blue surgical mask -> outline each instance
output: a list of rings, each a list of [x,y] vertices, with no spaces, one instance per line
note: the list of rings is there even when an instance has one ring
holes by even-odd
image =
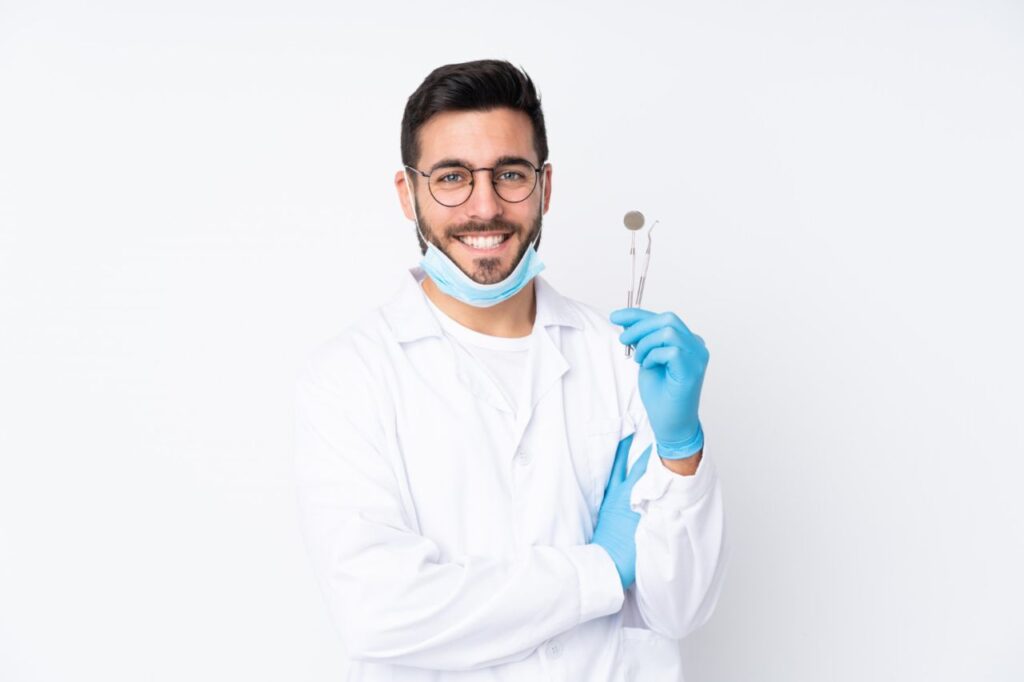
[[[510,274],[500,282],[489,284],[478,283],[466,274],[442,251],[426,238],[419,229],[418,214],[411,190],[411,178],[406,170],[406,186],[416,219],[416,226],[420,236],[427,245],[427,251],[419,264],[442,292],[468,304],[478,307],[490,307],[507,299],[519,292],[530,280],[543,270],[545,266],[540,260],[534,247],[540,238],[540,229],[536,238],[527,248],[519,262]],[[543,207],[543,175],[540,186]]]

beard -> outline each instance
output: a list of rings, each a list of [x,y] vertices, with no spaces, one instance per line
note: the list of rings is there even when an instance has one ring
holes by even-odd
[[[542,217],[538,215],[532,224],[526,237],[521,239],[517,252],[507,267],[502,268],[502,259],[497,257],[473,257],[472,262],[473,271],[468,271],[451,253],[448,249],[440,244],[437,239],[438,234],[430,224],[420,217],[420,229],[425,237],[429,240],[443,253],[465,274],[479,284],[493,284],[506,279],[520,262],[532,242],[536,240],[535,250],[539,250],[539,235],[542,225]],[[522,225],[500,218],[496,218],[487,222],[472,221],[446,227],[443,234],[448,243],[458,235],[466,235],[491,231],[511,231],[510,239],[514,236],[520,237],[525,233]],[[427,248],[417,232],[417,239],[421,244],[421,252],[425,254]],[[417,214],[421,214],[417,201]]]

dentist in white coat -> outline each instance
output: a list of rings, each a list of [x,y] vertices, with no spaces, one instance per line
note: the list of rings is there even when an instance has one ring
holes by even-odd
[[[542,277],[537,248],[553,185],[540,100],[528,75],[505,61],[484,60],[439,67],[409,97],[400,133],[403,167],[394,178],[404,213],[415,224],[423,258],[418,266],[400,272],[393,297],[311,352],[296,382],[296,482],[306,544],[355,682],[544,681],[574,682],[681,681],[680,640],[706,622],[716,605],[728,559],[722,494],[713,456],[706,452],[697,409],[708,356],[704,342],[675,315],[628,307],[606,316],[590,305],[563,297]],[[624,343],[637,350],[626,358]]]

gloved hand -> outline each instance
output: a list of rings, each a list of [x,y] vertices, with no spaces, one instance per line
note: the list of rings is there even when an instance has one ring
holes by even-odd
[[[640,519],[640,514],[631,510],[630,497],[633,486],[646,469],[651,447],[647,448],[637,460],[627,474],[627,457],[634,435],[630,435],[619,443],[596,523],[591,543],[602,546],[609,554],[614,562],[624,591],[635,581],[636,563],[635,531]]]
[[[634,359],[641,365],[638,382],[641,398],[646,409],[658,448],[658,455],[667,459],[683,459],[695,454],[703,448],[703,432],[698,416],[701,389],[709,357],[709,353],[702,338],[692,333],[674,313],[668,312],[657,314],[641,308],[622,308],[612,312],[609,319],[625,328],[618,339],[625,345],[635,345]]]

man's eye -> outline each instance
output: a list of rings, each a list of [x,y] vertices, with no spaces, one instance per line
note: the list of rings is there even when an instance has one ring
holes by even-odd
[[[532,172],[528,167],[514,166],[507,166],[496,169],[495,180],[504,184],[515,185],[527,184],[532,180],[533,176]]]
[[[456,184],[466,181],[466,175],[459,171],[448,171],[439,175],[437,181],[444,184]]]

